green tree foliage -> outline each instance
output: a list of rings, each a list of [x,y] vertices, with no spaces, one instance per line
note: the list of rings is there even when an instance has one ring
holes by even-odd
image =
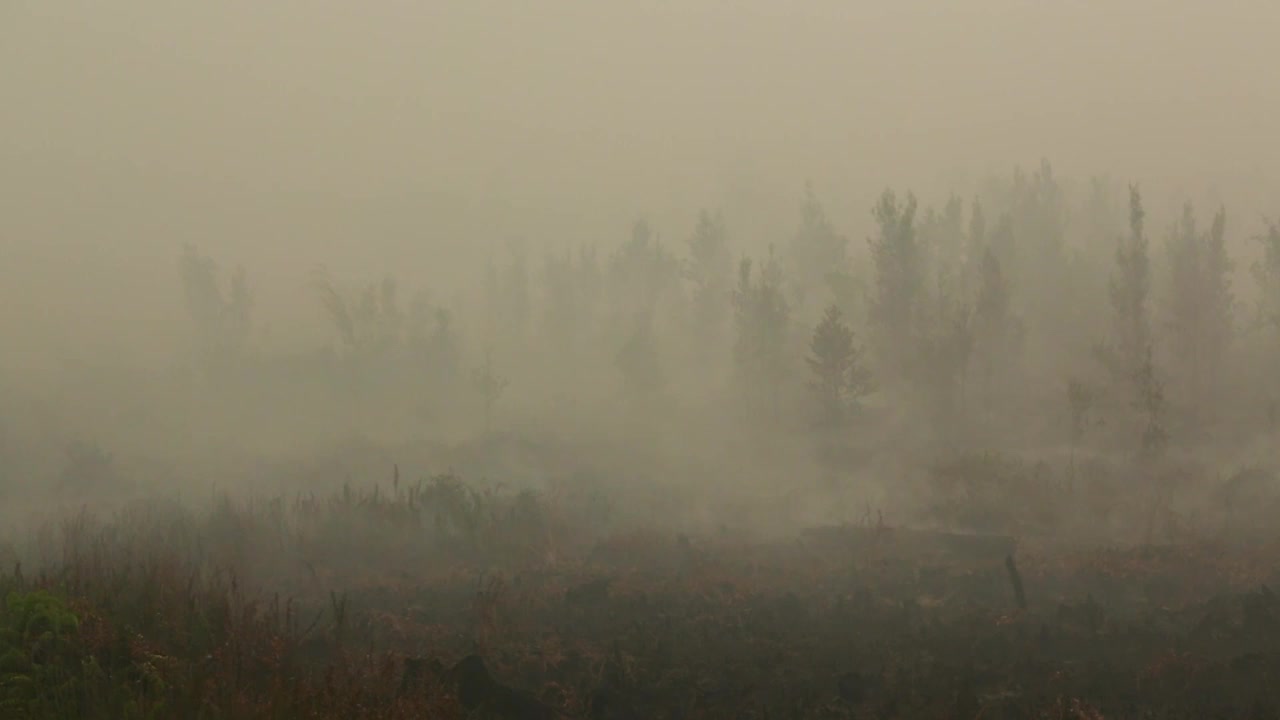
[[[810,384],[820,405],[823,423],[831,425],[840,424],[871,389],[870,374],[862,360],[862,352],[855,344],[854,333],[845,322],[838,306],[832,305],[827,308],[810,341],[810,353],[806,360],[812,375]]]
[[[782,272],[771,247],[767,261],[754,274],[752,261],[744,258],[739,267],[738,282],[732,297],[737,335],[734,348],[734,355],[740,380],[748,390],[749,397],[771,397],[776,412],[779,399],[779,388],[787,372],[786,351],[790,320],[790,307],[784,294]]]
[[[202,255],[192,246],[188,245],[184,249],[179,265],[186,308],[193,325],[196,358],[206,377],[212,380],[223,379],[243,361],[252,328],[251,314],[254,300],[244,269],[238,266],[231,274],[227,288],[224,292],[217,264],[210,258]]]
[[[79,651],[74,642],[79,628],[79,619],[61,599],[43,590],[26,593],[10,592],[0,610],[0,717],[21,720],[25,718],[70,718],[79,716],[82,685]]]

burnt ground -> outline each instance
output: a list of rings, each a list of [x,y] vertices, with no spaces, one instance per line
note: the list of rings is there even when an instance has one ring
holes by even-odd
[[[412,655],[445,649],[443,662],[472,651],[483,656],[496,677],[574,715],[604,718],[837,718],[1280,717],[1280,600],[1272,591],[1279,566],[1259,549],[1171,546],[1089,550],[1021,547],[1010,538],[870,528],[825,528],[806,533],[792,542],[740,544],[727,538],[633,537],[602,544],[580,564],[418,585],[411,576],[350,591],[348,602],[363,613],[373,642]]]
[[[1280,718],[1280,544],[1260,540],[1110,543],[906,529],[877,522],[753,538],[724,529],[700,534],[638,529],[591,532],[532,493],[489,493],[440,477],[412,488],[244,503],[227,500],[200,514],[156,503],[100,522],[85,513],[45,527],[29,546],[49,551],[0,580],[9,599],[0,616],[0,708],[28,707],[21,717],[292,718],[553,717],[623,718]]]

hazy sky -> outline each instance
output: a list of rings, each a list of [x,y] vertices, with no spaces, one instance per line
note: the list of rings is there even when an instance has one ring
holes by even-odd
[[[439,283],[470,269],[480,246],[520,235],[536,241],[619,237],[642,211],[667,232],[684,237],[699,206],[721,206],[741,234],[762,242],[788,230],[804,180],[813,179],[839,222],[857,237],[875,192],[888,184],[933,192],[952,183],[1048,157],[1067,176],[1097,172],[1199,197],[1217,192],[1251,233],[1258,212],[1280,213],[1275,170],[1280,156],[1280,74],[1275,69],[1280,3],[1190,0],[1171,2],[826,1],[520,2],[221,0],[214,2],[0,0],[0,331],[28,355],[164,346],[164,331],[182,318],[174,266],[181,243],[194,242],[221,261],[249,265],[267,309],[306,300],[306,271],[319,262],[335,265],[355,282],[387,271]],[[305,316],[279,311],[274,324]]]

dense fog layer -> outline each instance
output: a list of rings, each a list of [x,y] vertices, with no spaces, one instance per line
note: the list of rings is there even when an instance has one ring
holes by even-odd
[[[222,2],[196,5],[133,1],[95,4],[8,2],[0,12],[0,493],[8,507],[224,488],[286,492],[364,479],[446,472],[553,493],[599,491],[643,521],[780,527],[890,513],[895,519],[1006,529],[997,519],[942,517],[938,462],[980,475],[1027,475],[1098,499],[1086,525],[1126,525],[1102,509],[1123,478],[1149,479],[1183,516],[1218,508],[1211,490],[1244,468],[1274,464],[1280,390],[1279,88],[1270,57],[1280,9],[1271,3],[737,2],[617,4]]]

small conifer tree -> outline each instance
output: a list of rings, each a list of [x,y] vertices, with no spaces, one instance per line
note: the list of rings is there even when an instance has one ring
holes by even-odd
[[[859,400],[870,391],[870,376],[863,363],[861,350],[855,345],[853,332],[845,322],[838,306],[832,305],[827,308],[810,341],[810,354],[806,359],[812,374],[811,386],[820,404],[824,423],[837,424],[844,420]]]

